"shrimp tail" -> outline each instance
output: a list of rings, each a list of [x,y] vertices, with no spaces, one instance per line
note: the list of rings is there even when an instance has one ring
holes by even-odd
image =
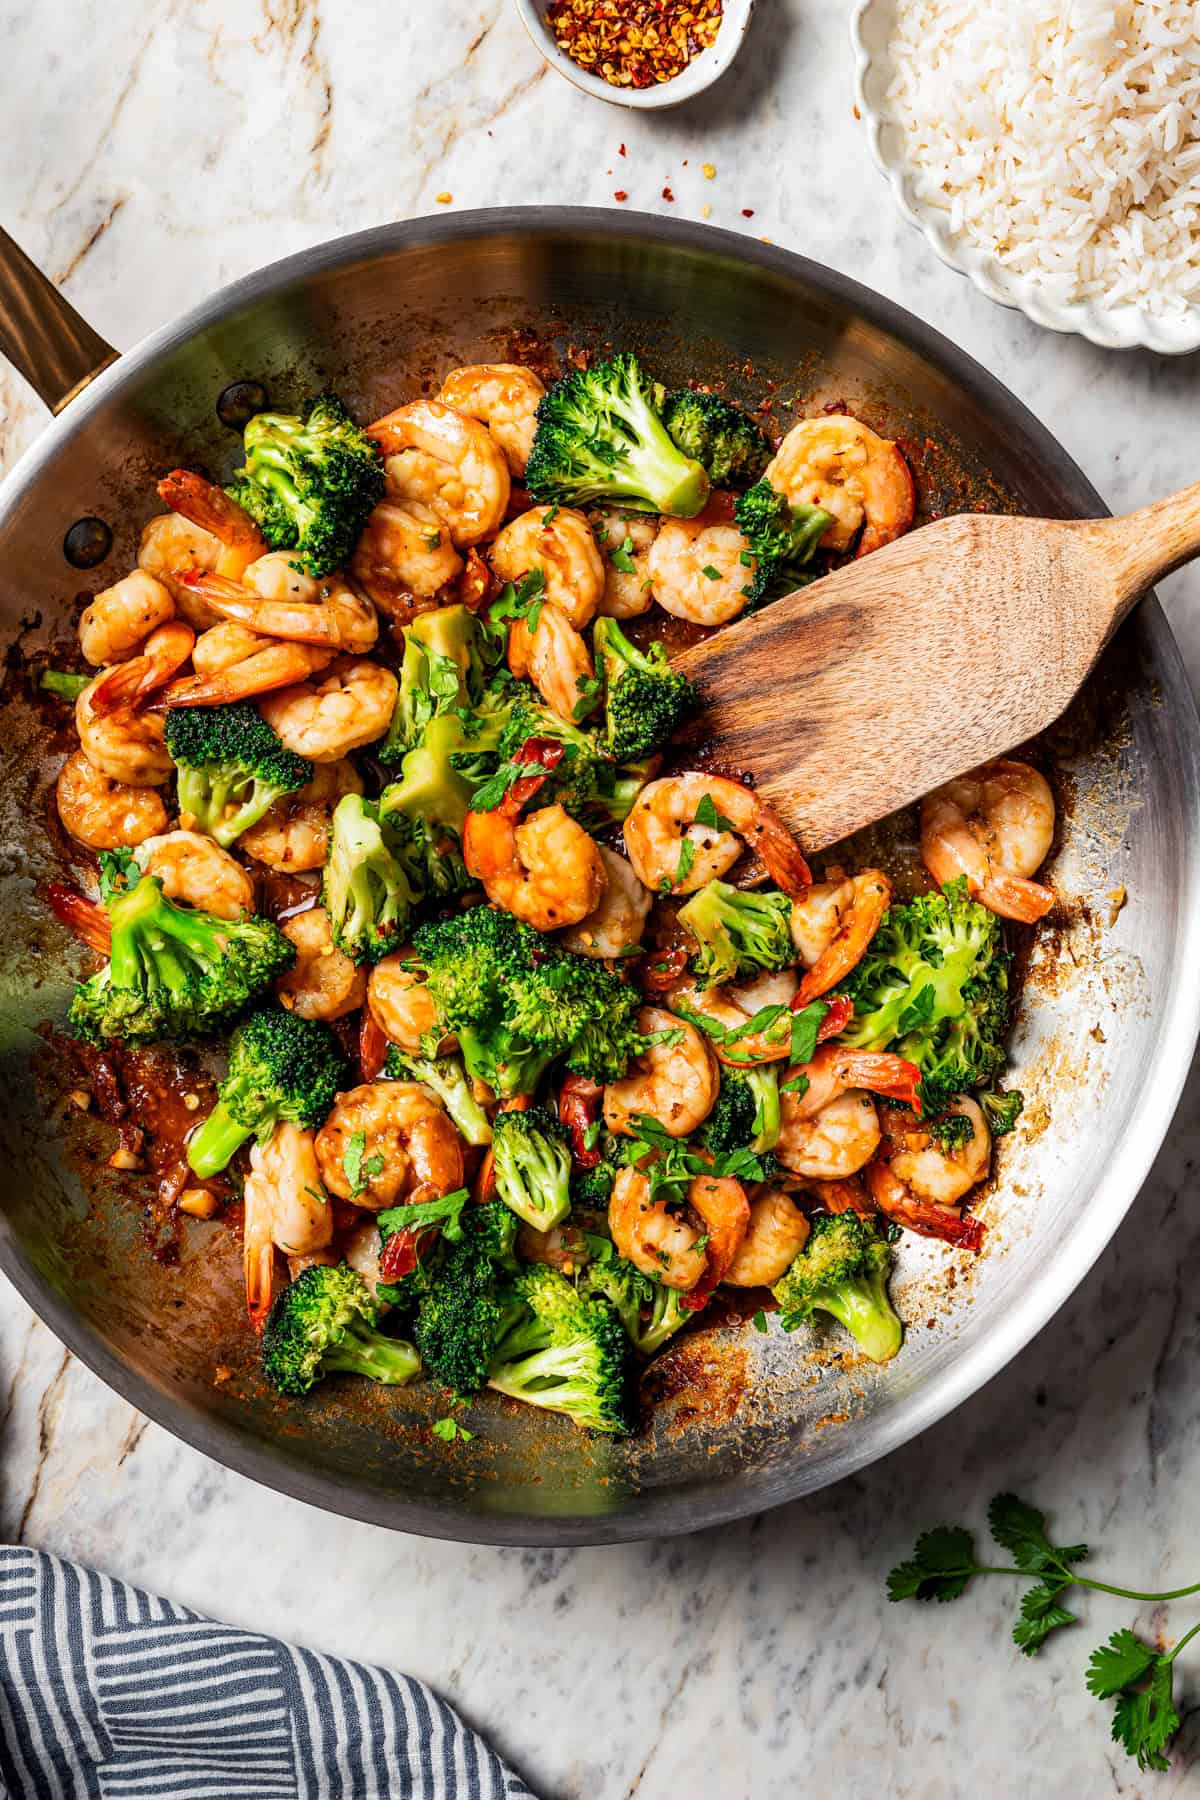
[[[195,676],[173,683],[161,693],[150,710],[158,711],[181,706],[215,706],[293,686],[326,667],[333,659],[334,651],[296,643],[277,643],[253,653],[241,662],[208,675]]]
[[[922,1111],[920,1093],[921,1070],[918,1065],[896,1055],[884,1052],[852,1051],[847,1053],[839,1068],[848,1085],[862,1087],[875,1094],[908,1106],[919,1118]]]
[[[977,897],[981,902],[999,916],[1023,923],[1035,923],[1046,915],[1056,902],[1054,892],[1044,885],[994,867]]]
[[[772,807],[760,802],[750,837],[751,842],[776,885],[793,900],[804,901],[812,884],[812,875],[799,843]]]
[[[386,1059],[389,1041],[385,1033],[375,1020],[369,1008],[363,1008],[358,1038],[358,1058],[362,1083],[372,1083],[378,1077]]]
[[[867,1216],[875,1213],[876,1207],[864,1188],[861,1177],[857,1175],[837,1180],[814,1180],[808,1183],[809,1190],[818,1203],[820,1210],[834,1214],[852,1211]]]
[[[90,948],[107,957],[111,950],[111,922],[106,909],[66,884],[55,881],[48,885],[46,892],[48,904],[61,923]]]
[[[91,690],[89,705],[94,715],[101,716],[123,709],[135,709],[139,703],[164,684],[190,656],[195,642],[195,630],[181,621],[173,621],[152,634],[143,653],[109,670],[101,676]]]
[[[865,1172],[870,1194],[880,1212],[919,1235],[937,1239],[977,1254],[982,1250],[985,1231],[983,1222],[970,1213],[962,1213],[916,1199],[895,1176],[884,1159],[880,1158],[870,1164]]]
[[[248,513],[219,486],[193,471],[178,468],[171,471],[157,483],[158,494],[169,508],[227,544],[260,541],[265,545],[258,527]]]
[[[247,1311],[250,1322],[256,1332],[262,1331],[271,1307],[273,1295],[275,1250],[270,1239],[259,1245],[245,1244],[243,1256]]]

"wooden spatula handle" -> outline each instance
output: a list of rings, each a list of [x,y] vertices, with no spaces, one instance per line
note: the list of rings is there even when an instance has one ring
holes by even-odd
[[[1107,553],[1114,557],[1114,575],[1125,611],[1156,581],[1200,554],[1200,482],[1151,505],[1117,519],[1095,522],[1094,529],[1105,544]]]

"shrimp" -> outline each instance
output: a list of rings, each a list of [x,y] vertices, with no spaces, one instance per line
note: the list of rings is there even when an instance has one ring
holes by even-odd
[[[664,1200],[651,1201],[648,1179],[641,1170],[625,1166],[616,1176],[609,1206],[609,1227],[615,1248],[642,1272],[677,1291],[689,1293],[691,1305],[698,1309],[734,1262],[749,1224],[750,1210],[743,1186],[733,1178],[699,1175],[689,1181],[685,1211],[672,1210]]]
[[[330,1192],[367,1210],[378,1211],[404,1200],[420,1202],[439,1198],[463,1186],[463,1145],[449,1117],[425,1088],[416,1083],[385,1081],[361,1085],[338,1096],[334,1107],[316,1137],[316,1151],[322,1179]]]
[[[89,688],[89,713],[94,716],[131,712],[157,689],[163,686],[190,657],[195,641],[195,633],[191,626],[180,620],[173,620],[151,632],[139,654],[102,671]]]
[[[631,1062],[624,1077],[604,1088],[604,1119],[609,1130],[620,1135],[635,1136],[637,1114],[655,1118],[671,1137],[687,1137],[704,1122],[716,1101],[719,1088],[718,1066],[705,1036],[695,1027],[658,1007],[643,1007],[638,1015],[638,1030],[643,1036],[662,1036]]]
[[[988,1176],[991,1158],[991,1136],[980,1106],[967,1096],[954,1101],[947,1112],[968,1119],[973,1134],[966,1142],[948,1148],[937,1142],[911,1115],[889,1107],[883,1110],[884,1143],[879,1155],[866,1169],[866,1182],[872,1199],[881,1212],[917,1233],[939,1238],[978,1252],[984,1240],[982,1222],[956,1210],[970,1189]]]
[[[705,1268],[705,1249],[700,1243],[702,1231],[681,1213],[671,1211],[662,1200],[651,1203],[648,1179],[639,1169],[624,1166],[617,1172],[609,1204],[608,1220],[614,1246],[620,1254],[643,1273],[680,1292],[696,1287]]]
[[[248,633],[246,637],[261,645],[243,658],[207,674],[199,674],[170,685],[156,701],[156,707],[199,706],[223,705],[288,689],[327,668],[334,658],[334,652],[304,644],[265,640]]]
[[[271,1306],[276,1248],[291,1256],[306,1256],[324,1250],[333,1240],[332,1208],[321,1182],[313,1134],[285,1120],[277,1125],[267,1143],[250,1148],[250,1172],[244,1184],[243,1262],[248,1314],[256,1329],[261,1329]]]
[[[821,539],[821,547],[839,552],[848,549],[860,527],[864,527],[856,554],[863,557],[908,531],[916,509],[913,482],[907,463],[894,441],[883,439],[853,417],[839,414],[803,420],[787,432],[763,477],[793,505],[821,506],[834,520]]]
[[[623,619],[639,616],[649,610],[654,598],[650,583],[638,561],[655,541],[660,522],[657,517],[614,510],[592,511],[590,516],[594,533],[604,558],[604,590],[598,609],[600,615]]]
[[[702,518],[684,519],[666,518],[648,549],[638,560],[638,567],[657,603],[673,616],[704,626],[719,626],[739,617],[752,596],[757,567],[747,539],[734,524],[705,522]]]
[[[83,612],[78,627],[81,651],[85,659],[95,667],[121,662],[135,654],[150,633],[175,616],[175,603],[166,585],[144,570],[137,569],[95,596]]]
[[[869,869],[847,879],[815,884],[803,900],[793,900],[791,912],[791,936],[807,971],[800,985],[797,1006],[802,1008],[828,992],[859,963],[890,905],[891,889],[887,876],[877,869]]]
[[[378,639],[378,618],[370,601],[357,595],[339,575],[317,580],[291,567],[286,553],[266,555],[248,569],[241,583],[215,574],[191,573],[179,577],[182,586],[201,596],[209,609],[219,617],[244,625],[260,637],[312,645],[355,654],[366,654]]]
[[[175,766],[165,746],[163,716],[152,712],[136,712],[127,707],[97,715],[93,710],[92,699],[95,688],[106,679],[106,675],[133,666],[125,663],[103,673],[78,696],[75,712],[75,721],[83,753],[93,768],[113,782],[129,787],[161,786],[171,778]]]
[[[780,1187],[766,1186],[749,1201],[749,1222],[746,1233],[723,1278],[726,1285],[738,1287],[770,1287],[780,1280],[807,1242],[811,1229],[806,1215]]]
[[[540,570],[545,578],[545,599],[556,606],[576,630],[582,630],[596,616],[605,587],[605,567],[586,515],[570,507],[560,506],[525,511],[502,528],[491,547],[490,560],[494,572],[502,581],[517,581],[530,570]]]
[[[587,694],[594,677],[594,665],[586,642],[564,613],[550,601],[541,605],[532,633],[525,617],[513,621],[509,632],[507,658],[510,671],[520,678],[528,677],[551,709],[566,722],[575,722],[575,709]]]
[[[59,774],[56,789],[57,808],[63,825],[72,838],[99,851],[135,846],[167,829],[167,810],[155,787],[126,785],[97,770],[81,748],[68,757]]]
[[[402,623],[439,599],[461,575],[464,564],[439,514],[421,501],[386,499],[373,508],[350,561],[350,572],[379,610]]]
[[[789,1066],[781,1086],[782,1129],[777,1149],[778,1160],[793,1173],[821,1180],[841,1180],[862,1169],[874,1154],[881,1139],[881,1127],[871,1092],[915,1106],[920,1073],[916,1065],[893,1054],[853,1050],[834,1042],[819,1047],[809,1064]],[[802,1076],[807,1084],[801,1091],[787,1089]]]
[[[208,566],[218,575],[234,580],[240,579],[249,565],[267,553],[269,547],[258,525],[220,486],[191,471],[177,468],[157,483],[158,495],[173,511],[200,528],[218,542],[215,558]],[[192,559],[188,557],[183,567],[191,567]]]
[[[384,453],[388,495],[397,500],[422,502],[437,514],[459,550],[493,536],[504,519],[511,485],[508,465],[503,452],[485,426],[437,400],[420,399],[395,410],[367,428]]]
[[[1001,917],[1031,923],[1043,917],[1055,902],[1053,890],[1030,879],[1051,851],[1056,816],[1053,795],[1043,776],[1029,765],[1012,759],[997,759],[926,795],[921,812],[921,853],[929,873],[940,885],[965,875],[971,895]]]
[[[203,631],[197,638],[192,653],[193,668],[197,675],[208,675],[222,672],[247,660],[250,656],[267,647],[268,640],[241,624],[224,621]]]
[[[304,1019],[334,1020],[362,1006],[366,995],[366,971],[357,967],[333,942],[328,915],[323,907],[317,906],[292,915],[280,924],[283,934],[296,948],[296,962],[275,984],[282,1005]]]
[[[349,758],[332,763],[317,763],[311,781],[274,802],[256,823],[238,838],[238,849],[264,865],[281,873],[297,873],[324,867],[331,835],[332,813],[337,802],[345,793],[362,793],[364,781]]]
[[[338,762],[353,750],[383,737],[390,723],[398,692],[397,678],[390,670],[368,660],[339,657],[320,678],[268,694],[261,702],[258,711],[288,749],[316,763]]]
[[[360,1274],[374,1297],[378,1299],[376,1289],[382,1278],[380,1259],[382,1247],[380,1229],[374,1218],[368,1217],[363,1219],[341,1238],[342,1259]],[[386,1303],[380,1302],[382,1308]]]
[[[538,406],[546,390],[537,375],[524,365],[500,363],[457,367],[445,379],[437,398],[445,405],[485,424],[504,454],[512,477],[523,476],[536,432]]]
[[[462,851],[467,872],[482,883],[489,900],[535,929],[543,932],[579,923],[596,910],[606,889],[607,877],[599,849],[585,830],[556,802],[518,821],[511,793],[497,810],[467,813],[462,835]]]
[[[252,880],[240,863],[208,835],[181,828],[143,840],[135,852],[135,859],[143,873],[158,877],[166,896],[226,920],[242,919],[253,912],[254,893]]]
[[[214,571],[222,552],[220,540],[174,511],[153,517],[142,530],[137,564],[166,587],[183,617],[199,631],[215,623],[214,617],[203,604],[179,585],[177,575],[186,571]]]
[[[690,772],[653,780],[642,790],[624,824],[624,841],[635,872],[646,888],[687,895],[726,873],[742,853],[743,844],[757,852],[776,884],[793,899],[803,899],[811,884],[810,872],[797,842],[774,810],[747,786],[723,777]],[[696,813],[706,795],[724,825],[697,825]],[[691,844],[690,863],[683,844]]]
[[[372,968],[367,982],[366,1003],[372,1018],[388,1040],[410,1055],[421,1054],[423,1041],[428,1041],[438,1029],[437,1011],[432,997],[419,972],[411,966],[411,952],[402,948],[384,957]],[[452,1036],[439,1043],[438,1054],[444,1054],[458,1045]]]
[[[647,919],[653,903],[653,896],[640,884],[627,859],[600,845],[599,850],[606,877],[606,884],[597,907],[576,925],[563,933],[560,940],[567,949],[594,958],[617,958],[641,944]]]

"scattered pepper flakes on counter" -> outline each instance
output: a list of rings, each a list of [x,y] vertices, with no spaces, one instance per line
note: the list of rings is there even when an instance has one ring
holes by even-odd
[[[626,145],[622,142],[618,147],[618,154],[623,157],[626,156]]]
[[[669,186],[664,186],[662,190],[662,198],[668,202],[674,202],[675,197],[672,190]]]
[[[443,190],[435,196],[435,203],[443,205],[452,204],[453,196],[451,192]]]
[[[722,21],[723,0],[550,0],[545,20],[557,44],[579,67],[616,87],[644,88],[675,78],[700,51],[713,46]]]
[[[614,199],[618,202],[625,202],[628,198],[627,190],[619,189],[614,191]]]
[[[707,162],[702,165],[702,172],[705,179],[710,180],[715,179],[716,169],[714,164]]]
[[[702,206],[702,217],[707,218],[711,216],[711,206],[707,204]]]
[[[754,209],[750,208],[743,208],[741,211],[743,217],[750,218],[754,216]]]

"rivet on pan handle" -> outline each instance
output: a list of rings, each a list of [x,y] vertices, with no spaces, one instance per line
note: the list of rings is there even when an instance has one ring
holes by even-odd
[[[117,359],[118,352],[93,330],[7,233],[0,229],[0,353],[24,376],[50,410],[57,414],[98,374]]]

